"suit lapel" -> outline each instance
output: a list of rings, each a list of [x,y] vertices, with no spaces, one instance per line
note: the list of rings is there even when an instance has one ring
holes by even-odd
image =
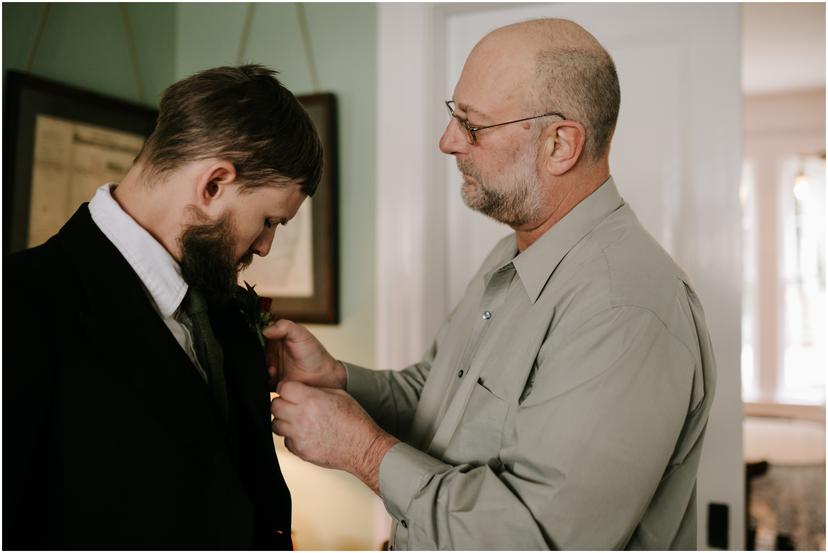
[[[245,411],[257,427],[269,427],[270,420],[269,411],[269,396],[264,353],[253,331],[249,329],[237,304],[234,299],[223,309],[211,314],[211,325],[218,340],[222,345],[225,361],[224,367],[228,393],[238,398],[242,404]]]
[[[128,377],[138,389],[151,389],[170,379],[209,397],[209,387],[153,307],[140,279],[128,263],[92,220],[85,203],[61,230],[58,237],[66,262],[72,264],[79,275],[84,296],[81,300],[100,343],[116,345],[122,349],[125,360],[136,367]],[[225,357],[225,376],[229,394],[234,396],[256,425],[269,428],[269,400],[267,378],[263,352],[255,336],[248,327],[235,303],[231,302],[227,308],[211,314],[211,324],[217,338],[222,345]],[[207,402],[215,409],[218,417],[217,405]]]
[[[122,348],[125,363],[133,363],[139,359],[144,361],[141,367],[130,375],[135,384],[152,387],[172,377],[206,390],[207,386],[188,357],[153,307],[141,281],[128,263],[92,220],[85,203],[59,232],[59,242],[67,263],[72,264],[79,275],[83,297],[81,301],[91,326],[98,335],[99,342]]]

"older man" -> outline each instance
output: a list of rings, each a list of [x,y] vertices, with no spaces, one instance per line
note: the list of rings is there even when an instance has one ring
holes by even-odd
[[[305,329],[283,320],[271,329],[270,359],[281,375],[280,397],[273,401],[274,432],[285,436],[287,447],[308,461],[353,472],[381,496],[395,523],[391,545],[397,549],[604,549],[617,548],[694,549],[696,530],[695,485],[704,432],[713,395],[715,367],[702,309],[685,275],[645,231],[618,192],[610,174],[608,156],[619,107],[619,87],[613,61],[593,36],[571,21],[549,19],[506,26],[487,35],[471,52],[448,107],[452,118],[439,144],[442,151],[455,157],[463,178],[462,195],[469,206],[513,227],[515,234],[495,245],[422,361],[401,371],[373,371],[335,361]]]

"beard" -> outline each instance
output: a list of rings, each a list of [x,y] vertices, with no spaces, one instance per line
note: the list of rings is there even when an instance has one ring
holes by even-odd
[[[529,149],[506,171],[496,177],[484,179],[471,163],[466,160],[457,159],[457,167],[463,175],[464,182],[461,193],[465,204],[469,207],[513,228],[520,227],[536,219],[541,207],[541,188],[531,153]]]
[[[235,258],[235,231],[229,211],[213,222],[196,208],[192,208],[197,220],[204,221],[187,226],[179,239],[182,253],[180,265],[183,278],[188,284],[202,293],[209,305],[219,307],[226,305],[233,296],[237,286],[238,274],[252,262],[253,252],[249,251],[239,259]]]

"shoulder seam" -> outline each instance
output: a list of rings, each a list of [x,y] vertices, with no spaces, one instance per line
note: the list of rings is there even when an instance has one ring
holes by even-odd
[[[570,332],[567,337],[567,342],[577,331],[594,318],[603,313],[618,309],[628,308],[648,313],[652,315],[661,325],[670,337],[684,348],[691,359],[695,359],[690,347],[674,334],[662,318],[655,312],[649,308],[633,304],[614,304],[592,314],[585,320]]]

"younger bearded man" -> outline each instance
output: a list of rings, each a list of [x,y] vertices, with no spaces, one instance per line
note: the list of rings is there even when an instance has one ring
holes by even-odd
[[[314,193],[321,175],[322,151],[313,123],[292,94],[265,67],[250,65],[206,70],[172,85],[163,95],[157,126],[122,183],[104,185],[49,242],[5,259],[3,522],[4,548],[163,549],[182,548],[291,549],[291,500],[276,458],[270,431],[268,380],[260,341],[239,308],[237,274],[256,255],[268,255],[277,226],[293,218],[305,198]]]

